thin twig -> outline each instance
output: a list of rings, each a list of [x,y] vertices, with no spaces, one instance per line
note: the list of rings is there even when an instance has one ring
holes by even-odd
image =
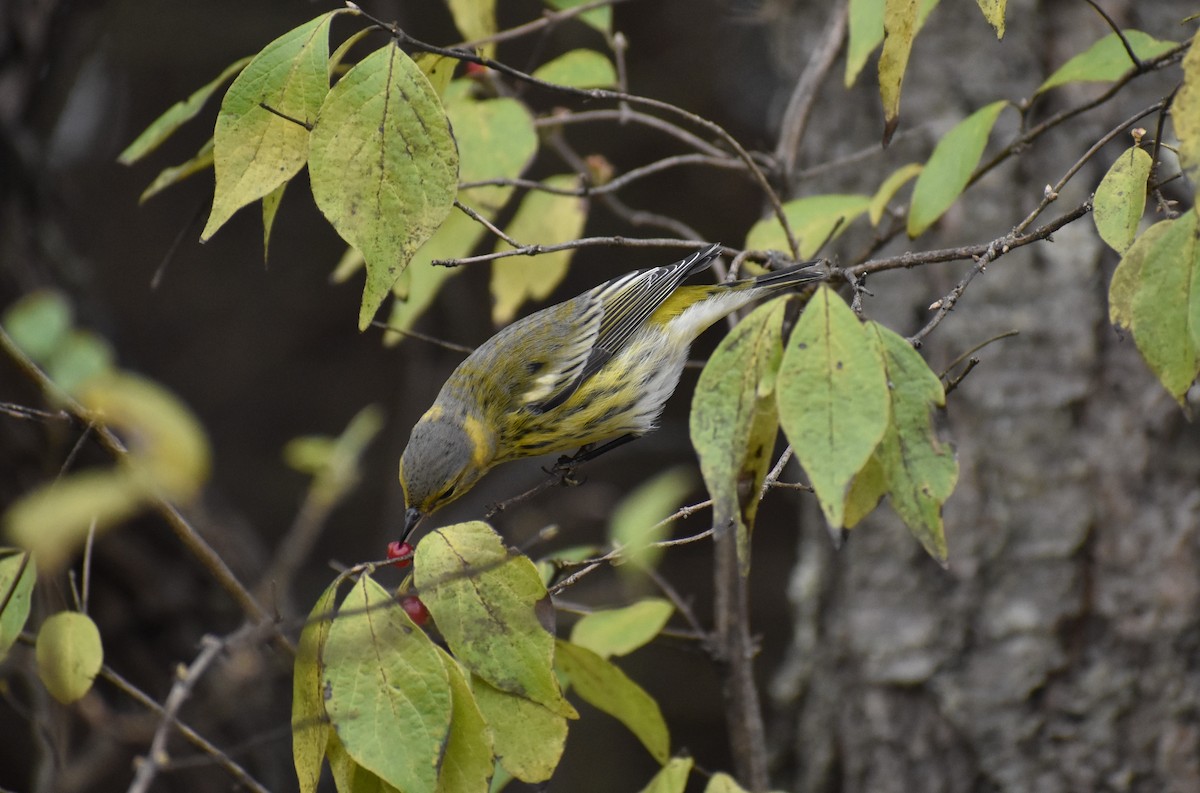
[[[817,94],[836,58],[846,34],[848,14],[848,2],[842,1],[833,11],[795,86],[784,114],[779,137],[775,150],[775,156],[780,165],[783,184],[787,186],[789,195],[794,184],[794,174],[801,144]]]
[[[482,225],[488,230],[508,244],[514,247],[521,247],[521,244],[516,241],[511,237],[473,209],[462,203],[457,197],[452,204],[469,217]]]
[[[1060,112],[1024,132],[1002,149],[987,163],[975,170],[967,184],[973,184],[1001,163],[1053,128],[1076,116],[1102,105],[1117,95],[1126,84],[1141,75],[1164,67],[1179,57],[1189,46],[1186,42],[1157,57],[1143,62],[1141,69],[1131,69],[1096,98]]]
[[[930,306],[938,311],[928,323],[908,340],[914,347],[919,347],[924,337],[944,320],[975,276],[982,272],[988,264],[1017,247],[1036,241],[1048,239],[1053,232],[1091,211],[1091,204],[1089,200],[1070,212],[1028,234],[1021,236],[1013,234],[992,242],[978,257],[976,263],[950,292]]]
[[[677,611],[689,625],[694,633],[696,638],[703,642],[711,641],[711,637],[691,608],[691,604],[684,599],[670,582],[656,569],[648,566],[644,571],[654,583],[672,603]]]
[[[601,120],[625,123],[637,123],[664,132],[701,153],[715,158],[728,157],[726,152],[682,128],[656,116],[631,109],[596,109],[594,110],[555,113],[547,117],[535,119],[534,124],[535,128],[542,128],[584,123]]]
[[[1031,232],[1019,235],[1008,234],[990,242],[943,249],[938,249],[917,253],[908,253],[872,260],[840,271],[834,270],[833,274],[847,280],[859,275],[898,269],[908,269],[919,265],[973,259],[983,256],[994,246],[998,246],[1000,255],[1013,249],[1046,239],[1056,231],[1091,211],[1091,202],[1085,202],[1076,208]]]
[[[307,121],[296,118],[285,113],[265,103],[260,101],[259,107],[284,120],[288,121],[301,127],[310,132],[313,130],[313,124]]]
[[[1166,108],[1160,111],[1157,118],[1154,144],[1151,153],[1151,170],[1148,178],[1159,212],[1163,214],[1165,218],[1170,219],[1177,216],[1171,205],[1161,191],[1162,186],[1169,180],[1158,181],[1158,173],[1160,162],[1160,154],[1167,111],[1172,105],[1180,87],[1178,85],[1166,99]],[[1178,178],[1179,174],[1176,174],[1174,178]]]
[[[362,16],[390,32],[397,42],[407,44],[419,50],[485,66],[514,79],[543,88],[579,98],[595,100],[607,100],[650,108],[681,118],[717,136],[744,162],[772,209],[784,232],[792,255],[798,257],[798,245],[780,198],[755,160],[736,138],[717,123],[665,101],[616,90],[597,88],[579,88],[551,83],[492,59],[461,49],[439,47],[414,38],[399,28],[359,11]]]
[[[0,402],[0,412],[13,418],[29,420],[48,421],[69,421],[73,418],[64,410],[48,411],[28,406],[7,402]]]
[[[252,622],[269,622],[269,617],[256,600],[219,555],[184,517],[176,506],[160,496],[152,495],[149,502],[166,521],[181,542],[217,582],[235,601]],[[0,347],[23,371],[27,376],[47,394],[52,394],[79,421],[90,425],[92,418],[90,412],[53,382],[16,344],[4,330],[0,327]],[[102,446],[113,456],[123,460],[129,456],[128,450],[117,436],[108,428],[102,425],[95,425],[96,435]],[[294,653],[291,643],[276,627],[274,639],[278,647]]]
[[[557,195],[585,197],[596,196],[617,191],[640,179],[659,172],[680,166],[698,164],[719,168],[738,170],[744,170],[744,165],[739,161],[726,156],[718,157],[698,153],[671,156],[631,170],[600,185],[583,185],[573,188],[564,188],[529,179],[511,179],[501,178],[462,183],[458,187],[462,190],[485,186],[509,186],[545,192]]]
[[[943,394],[947,396],[954,391],[973,369],[980,363],[980,359],[976,357],[972,357],[968,359],[967,364],[961,373],[956,377],[950,380],[946,385]]]
[[[146,793],[160,769],[169,759],[166,749],[167,738],[181,707],[190,696],[195,686],[224,647],[226,643],[212,635],[205,635],[201,641],[201,651],[188,667],[180,668],[175,682],[164,703],[162,717],[153,739],[147,756],[141,759],[127,793]]]
[[[1008,338],[1019,335],[1019,330],[1015,329],[1011,329],[991,337],[975,345],[958,356],[955,360],[948,364],[939,376],[939,379],[945,379],[951,370],[964,360],[973,355],[985,347],[995,342]]]
[[[452,351],[468,354],[474,352],[474,348],[445,340],[414,330],[395,327],[380,321],[372,321],[371,326],[390,332],[413,338],[433,344]]]
[[[93,516],[86,538],[84,552],[83,561],[80,611],[84,614],[88,613],[93,552],[97,526],[97,518]]]
[[[1136,69],[1141,70],[1144,66],[1143,62],[1136,54],[1131,44],[1123,31],[1104,9],[1099,6],[1094,0],[1085,0],[1105,21],[1120,40],[1126,52]]]
[[[545,10],[541,18],[481,38],[459,43],[456,47],[464,49],[472,49],[490,43],[498,43],[519,38],[547,27],[551,27],[595,9],[620,4],[630,0],[592,0],[594,1],[558,11]]]
[[[452,259],[435,259],[431,263],[436,266],[454,267],[491,261],[512,256],[535,256],[545,253],[591,247],[619,247],[695,249],[705,244],[695,239],[665,238],[631,238],[620,236],[582,238],[562,243],[550,244],[532,244],[513,249]],[[723,253],[733,249],[722,248]]]
[[[1015,227],[1016,233],[1021,233],[1054,201],[1070,179],[1074,177],[1085,164],[1110,141],[1142,118],[1164,108],[1169,100],[1163,99],[1131,116],[1114,127],[1091,146],[1066,172],[1057,183],[1045,191],[1042,199],[1038,206]]]
[[[226,770],[240,784],[255,793],[271,793],[268,789],[252,777],[244,768],[185,723],[176,719],[173,723],[175,727],[186,740],[213,759],[215,763]],[[144,707],[160,715],[165,714],[162,706],[110,667],[106,665],[101,668],[99,676]]]

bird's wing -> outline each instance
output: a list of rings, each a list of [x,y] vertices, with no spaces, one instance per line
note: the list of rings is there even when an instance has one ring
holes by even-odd
[[[602,368],[629,340],[654,312],[687,277],[705,268],[721,249],[717,244],[673,264],[629,273],[600,285],[576,299],[588,301],[583,317],[597,310],[600,318],[593,328],[589,323],[587,333],[577,332],[570,346],[570,356],[561,356],[570,363],[570,367],[559,367],[553,388],[546,391],[546,396],[530,400],[529,409],[542,414],[564,403],[589,378]],[[585,329],[582,322],[577,331]]]

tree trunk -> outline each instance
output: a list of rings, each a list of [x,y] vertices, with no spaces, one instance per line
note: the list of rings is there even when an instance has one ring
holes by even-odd
[[[950,396],[942,432],[957,448],[960,484],[944,510],[951,560],[947,571],[926,557],[895,516],[883,509],[854,531],[840,551],[834,551],[815,507],[807,509],[791,590],[796,634],[784,669],[773,680],[774,706],[793,727],[776,769],[788,788],[799,791],[1148,791],[1200,791],[1200,433],[1148,371],[1131,340],[1118,334],[1108,321],[1106,293],[1116,259],[1085,218],[1033,248],[990,265],[922,350],[936,371],[978,342],[1014,328],[1021,332],[981,351],[982,362]],[[1029,96],[1043,71],[1019,62],[1043,52],[1051,69],[1107,32],[1083,4],[1009,3],[1009,31],[1002,45],[987,43],[973,3],[941,4],[905,81],[904,115],[939,127],[996,98]],[[985,179],[943,223],[942,240],[922,241],[922,249],[999,236],[1036,206],[1042,195],[1104,130],[1170,91],[1169,83],[1152,82],[1021,156],[1022,165]],[[925,308],[961,277],[961,265],[876,282],[867,312],[896,311],[896,329],[911,332],[926,320]],[[1176,39],[1190,34],[1172,24],[1189,12],[1184,3],[1105,5],[1121,25]],[[1121,136],[1079,175],[1046,220],[1084,200],[1129,138]],[[956,112],[940,107],[959,86],[967,98]],[[1001,121],[991,147],[1012,137]],[[961,56],[962,73],[938,73]]]

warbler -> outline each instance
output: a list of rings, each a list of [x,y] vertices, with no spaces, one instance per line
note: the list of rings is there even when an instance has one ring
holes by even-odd
[[[672,264],[630,272],[599,285],[575,297],[536,312],[504,328],[470,354],[447,379],[430,409],[419,419],[401,456],[399,475],[406,502],[404,539],[425,516],[466,493],[493,466],[510,460],[588,446],[608,439],[620,442],[651,432],[678,382],[694,338],[715,322],[767,293],[822,279],[824,274],[807,263],[754,278],[718,284],[681,286],[686,278],[705,269],[721,250],[717,244]]]

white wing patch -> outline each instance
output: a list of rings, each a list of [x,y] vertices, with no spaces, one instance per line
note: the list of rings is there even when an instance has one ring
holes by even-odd
[[[556,339],[556,347],[544,351],[544,361],[528,361],[533,386],[521,395],[521,401],[527,405],[535,406],[551,399],[575,382],[587,361],[594,346],[603,316],[603,304],[599,301],[591,300],[575,326],[563,334],[564,338]],[[536,372],[531,368],[538,364],[542,365]]]

